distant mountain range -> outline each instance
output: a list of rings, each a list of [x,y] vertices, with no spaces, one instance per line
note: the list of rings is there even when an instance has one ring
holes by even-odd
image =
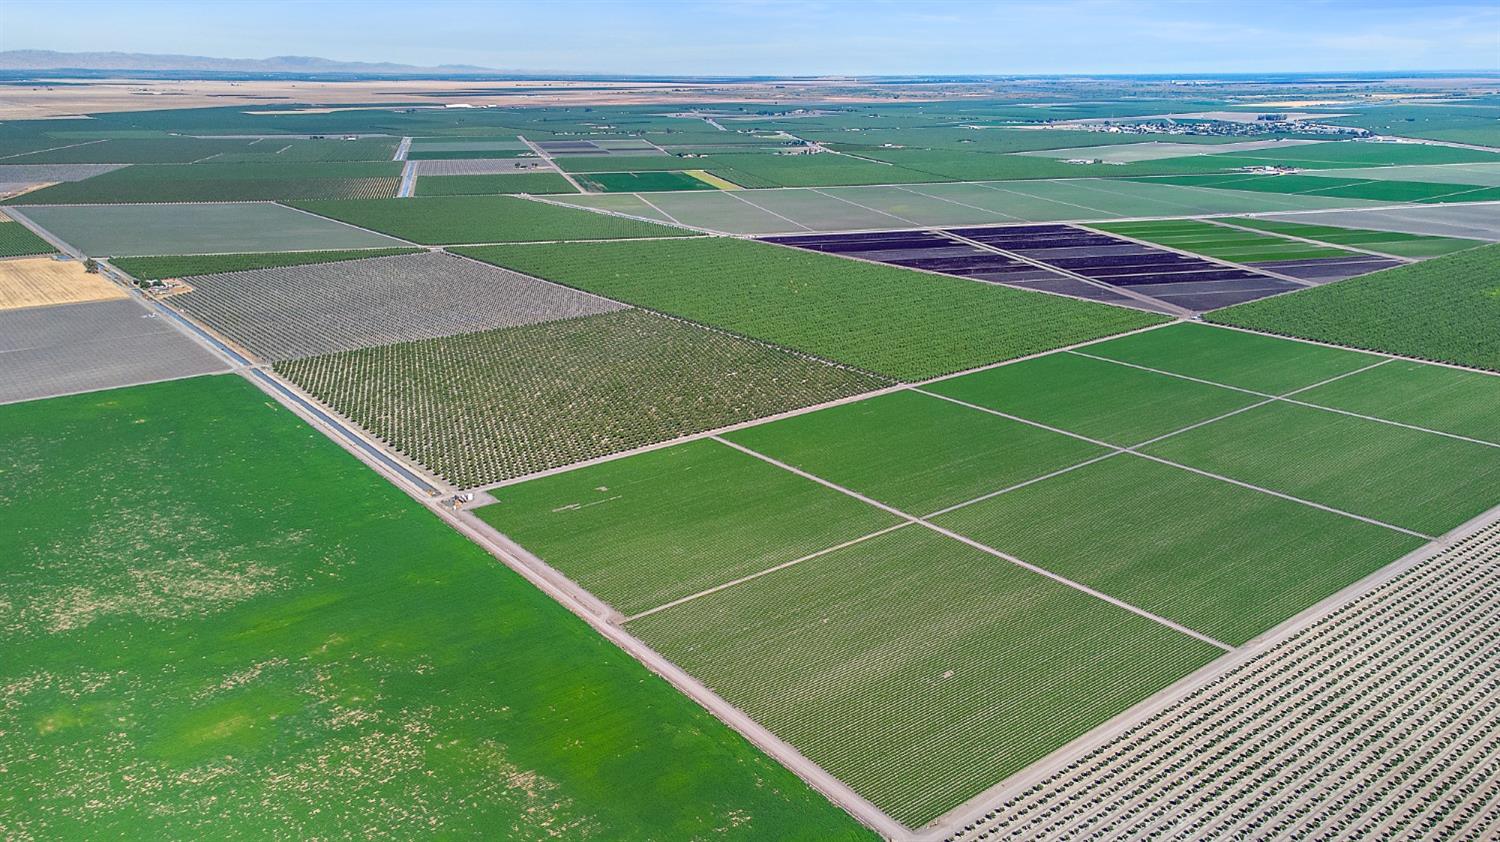
[[[497,70],[469,65],[449,65],[425,67],[392,63],[350,62],[303,56],[279,56],[262,59],[238,59],[183,55],[110,52],[61,52],[45,50],[0,50],[0,70],[15,71],[70,70],[106,71],[190,71],[219,73],[408,75],[425,73],[446,75],[493,74]]]

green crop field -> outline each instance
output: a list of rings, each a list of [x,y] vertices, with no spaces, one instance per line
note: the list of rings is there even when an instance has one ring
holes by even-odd
[[[81,205],[37,205],[21,210],[27,217],[85,254],[98,257],[117,256],[266,252],[375,248],[407,245],[385,236],[271,203],[228,203],[224,204]]]
[[[1092,228],[1219,259],[1242,263],[1266,261],[1348,257],[1354,253],[1330,246],[1320,246],[1267,234],[1238,230],[1209,222],[1194,220],[1176,220],[1172,221],[1091,223]]]
[[[8,204],[71,204],[242,201],[293,199],[332,199],[387,198],[395,195],[403,165],[394,162],[288,163],[210,163],[179,165],[138,165],[115,170],[80,181],[61,183],[8,200]]]
[[[499,503],[476,509],[477,515],[625,614],[640,612],[899,523],[896,517],[714,441],[704,439],[497,489],[492,493]]]
[[[742,339],[637,310],[370,348],[276,364],[275,369],[400,451],[462,487],[494,482],[879,388],[884,381]]]
[[[1230,386],[1279,395],[1379,362],[1379,358],[1363,353],[1296,342],[1197,324],[1185,323],[1092,345],[1083,350],[1089,354]]]
[[[1258,218],[1242,218],[1227,220],[1241,226],[1341,245],[1348,245],[1403,257],[1418,258],[1438,256],[1484,245],[1482,241],[1384,231],[1308,224]]]
[[[1375,180],[1318,175],[1281,174],[1277,175],[1250,175],[1236,173],[1224,175],[1189,175],[1154,177],[1148,180],[1153,183],[1337,198],[1369,200],[1384,202],[1456,202],[1489,201],[1500,195],[1500,189],[1480,185],[1388,180]]]
[[[1500,444],[1500,377],[1486,374],[1402,360],[1394,360],[1380,366],[1299,394],[1298,399],[1312,403]]]
[[[469,256],[621,300],[695,320],[898,379],[918,380],[1165,321],[1153,314],[859,262],[760,243],[716,238],[667,242],[477,248],[460,250]]]
[[[652,172],[599,172],[576,175],[579,182],[591,189],[602,192],[647,192],[693,190],[712,190],[716,188],[704,181],[680,171],[656,171]]]
[[[0,215],[0,257],[11,257],[50,254],[56,251],[48,242],[24,226]]]
[[[470,835],[477,826],[509,839],[543,840],[566,834],[604,839],[871,839],[842,812],[547,597],[239,377],[221,375],[0,407],[8,444],[0,459],[0,565],[0,642],[1,814],[7,834],[24,838],[335,838],[368,832],[397,836]]]
[[[522,172],[513,174],[437,176],[420,176],[416,182],[415,196],[488,195],[523,193],[542,194],[576,193],[575,188],[562,176],[553,172]]]
[[[1500,497],[1500,448],[1464,441],[1374,421],[1281,402],[1275,402],[1145,447],[1145,452],[1304,499],[1435,536],[1492,507]]]
[[[310,251],[292,252],[128,257],[112,260],[111,264],[135,278],[142,280],[154,280],[289,266],[317,264],[421,252],[419,248],[387,248],[331,251]]]
[[[926,390],[1121,446],[1129,446],[1256,402],[1260,398],[1246,393],[1063,352],[929,384]],[[1092,346],[1080,350],[1090,354]]]
[[[427,244],[530,242],[537,241],[692,236],[691,231],[572,209],[510,196],[454,196],[391,200],[295,202],[291,205],[311,212],[412,241]]]
[[[1419,546],[1423,540],[1125,453],[935,518],[935,523],[1235,646]],[[1199,429],[1217,430],[1233,418]]]
[[[697,676],[897,819],[918,827],[1220,654],[1210,646],[921,527],[909,526],[627,624],[628,629]]]
[[[1223,309],[1208,315],[1209,320],[1273,333],[1500,371],[1500,292],[1500,244],[1473,249],[1316,288]]]
[[[1103,454],[1106,450],[1082,441],[910,391],[903,391],[731,432],[724,438],[908,512],[920,516]]]

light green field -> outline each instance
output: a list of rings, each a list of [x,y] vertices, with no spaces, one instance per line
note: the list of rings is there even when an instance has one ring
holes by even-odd
[[[1297,395],[1299,400],[1483,440],[1500,444],[1500,377],[1404,360],[1395,360],[1375,368]]]
[[[918,380],[1161,322],[1165,317],[1119,308],[737,239],[701,238],[670,241],[500,246],[459,250],[465,255],[616,299],[658,310],[898,379]]]
[[[1129,446],[1255,402],[1260,398],[1246,393],[1066,353],[1061,353],[948,379],[923,387],[930,391],[1122,446]]]
[[[902,391],[736,431],[725,438],[915,515],[923,515],[1097,456],[1107,450],[1069,437],[909,391]]]
[[[1354,253],[1330,246],[1320,246],[1275,236],[1240,230],[1197,220],[1174,220],[1169,221],[1093,223],[1092,228],[1219,259],[1242,263],[1266,261],[1350,257]]]
[[[628,624],[628,628],[896,818],[918,827],[1217,656],[1216,648],[920,527],[912,525]]]
[[[1286,393],[1377,362],[1380,358],[1357,352],[1319,346],[1197,324],[1184,323],[1092,345],[1083,350],[1090,354],[1231,386],[1273,394]]]
[[[1426,359],[1500,371],[1500,253],[1498,243],[1323,286],[1218,310],[1205,318],[1252,329]]]
[[[1151,179],[1080,178],[1076,179],[903,184],[897,187],[879,185],[734,191],[733,195],[654,192],[627,204],[623,193],[609,208],[643,217],[665,212],[685,224],[723,232],[749,235],[814,231],[1109,219],[1118,217],[1179,216],[1363,207],[1390,204],[1351,198],[1294,195],[1176,185]],[[585,207],[600,207],[593,196],[567,196],[560,200]]]
[[[1403,257],[1417,258],[1438,256],[1484,245],[1483,241],[1363,229],[1342,228],[1332,226],[1314,225],[1259,218],[1245,218],[1229,220],[1241,226],[1331,243],[1354,246]]]
[[[440,196],[398,199],[298,202],[294,205],[310,212],[424,244],[480,243],[688,236],[692,234],[682,229],[587,212],[511,196]]]
[[[1500,503],[1500,449],[1326,411],[1276,402],[1148,446],[1144,451],[1208,471],[1435,536]]]
[[[21,209],[27,217],[84,253],[95,257],[329,250],[389,247],[406,245],[392,238],[270,203],[234,203],[230,204],[76,205],[32,206]]]
[[[495,490],[498,503],[476,509],[477,515],[625,614],[633,614],[901,522],[896,517],[717,442],[701,440]]]
[[[936,518],[936,523],[1225,642],[1237,645],[1420,545],[1420,539],[1131,455],[1120,455]],[[1227,420],[1201,429],[1215,431]]]
[[[483,175],[421,176],[416,181],[415,196],[489,195],[526,193],[533,194],[548,194],[577,193],[576,189],[561,175],[551,172],[521,172],[505,174]]]
[[[15,838],[99,839],[465,837],[480,831],[513,840],[742,838],[870,838],[851,819],[579,620],[238,376],[226,375],[0,406],[7,445],[0,459],[0,713],[0,825]]]

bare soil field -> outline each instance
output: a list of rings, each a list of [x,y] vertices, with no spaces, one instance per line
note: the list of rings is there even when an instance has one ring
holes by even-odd
[[[48,257],[37,257],[6,260],[0,260],[0,311],[58,304],[127,298],[127,294],[98,274],[87,273],[81,262],[73,260],[58,260]]]

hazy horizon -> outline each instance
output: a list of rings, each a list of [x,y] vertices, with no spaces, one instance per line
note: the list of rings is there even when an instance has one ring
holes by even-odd
[[[1189,0],[1169,4],[1116,0],[994,3],[956,2],[933,6],[883,0],[869,2],[760,0],[625,3],[567,0],[543,6],[444,0],[416,5],[388,0],[357,2],[267,0],[203,4],[169,0],[121,5],[105,0],[10,0],[0,7],[0,49],[173,54],[240,59],[295,55],[342,61],[388,62],[427,67],[458,64],[532,73],[709,76],[1107,75],[1500,71],[1500,8],[1486,2],[1297,2],[1278,0],[1243,5]],[[73,22],[104,35],[81,43]]]

